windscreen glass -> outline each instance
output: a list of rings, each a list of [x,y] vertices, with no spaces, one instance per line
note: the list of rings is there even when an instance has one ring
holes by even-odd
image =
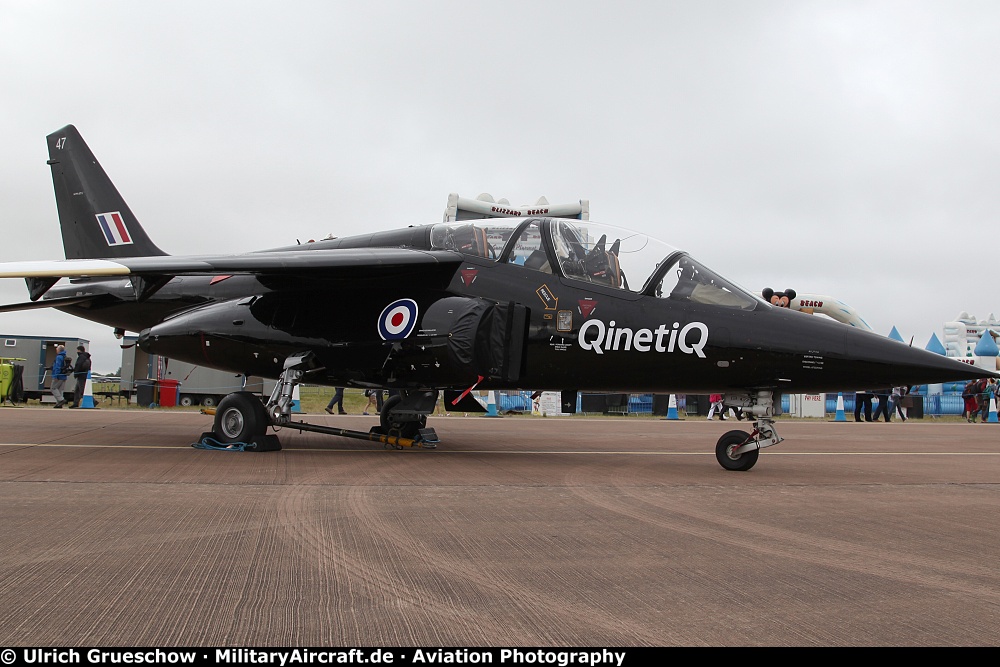
[[[649,277],[664,258],[676,252],[672,246],[643,234],[611,226],[586,221],[552,220],[550,228],[552,245],[561,270],[565,276],[611,287],[639,292]]]
[[[653,291],[655,296],[674,300],[748,310],[754,309],[760,300],[683,253],[675,258]]]
[[[565,277],[617,289],[642,292],[647,282],[655,278],[657,285],[650,291],[658,297],[750,310],[756,307],[760,300],[670,245],[642,233],[584,220],[549,219],[547,235],[543,219],[535,219],[525,226],[510,245],[507,262],[550,273],[555,272],[549,261],[548,245],[556,259],[557,269]],[[434,225],[430,236],[432,249],[452,250],[497,260],[523,220],[482,219]],[[664,272],[657,272],[668,258],[672,265]]]

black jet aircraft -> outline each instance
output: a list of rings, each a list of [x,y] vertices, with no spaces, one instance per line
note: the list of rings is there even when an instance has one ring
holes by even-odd
[[[76,129],[70,125],[48,136],[48,149],[66,260],[0,264],[0,277],[25,277],[31,301],[0,310],[49,307],[139,335],[138,344],[147,352],[240,374],[278,379],[266,404],[252,394],[238,391],[219,402],[212,434],[222,442],[272,448],[268,427],[286,427],[360,437],[360,433],[292,420],[291,404],[296,383],[393,389],[370,436],[392,446],[435,446],[436,437],[425,422],[443,390],[446,408],[467,410],[470,389],[521,389],[562,391],[567,412],[575,409],[577,391],[683,393],[724,392],[724,405],[740,409],[753,420],[753,430],[725,432],[716,445],[717,460],[727,470],[750,470],[762,449],[781,442],[774,423],[775,403],[782,393],[835,391],[953,381],[995,374],[840,323],[777,307],[748,292],[685,253],[641,233],[585,221],[533,215],[416,226],[242,254],[170,256],[151,241]]]

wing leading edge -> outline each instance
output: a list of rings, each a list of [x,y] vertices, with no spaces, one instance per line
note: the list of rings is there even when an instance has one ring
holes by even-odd
[[[142,275],[176,276],[187,275],[246,274],[262,276],[314,275],[318,274],[339,277],[349,277],[355,272],[366,275],[392,269],[407,269],[425,266],[446,267],[459,265],[462,260],[460,254],[449,251],[430,251],[390,248],[370,249],[337,249],[302,251],[263,252],[235,255],[125,257],[112,260],[90,259],[16,262],[0,263],[0,278],[73,278]]]
[[[416,274],[423,277],[429,284],[445,287],[462,260],[461,254],[449,251],[432,251],[392,248],[368,249],[325,249],[294,251],[270,251],[233,255],[124,257],[112,259],[78,259],[0,263],[0,278],[26,278],[33,303],[0,306],[0,312],[71,305],[62,298],[37,300],[61,278],[100,279],[133,277],[133,283],[143,285],[136,300],[144,300],[176,276],[254,275],[264,284],[287,284],[289,280],[369,280],[375,278],[389,279],[403,272],[411,282]]]

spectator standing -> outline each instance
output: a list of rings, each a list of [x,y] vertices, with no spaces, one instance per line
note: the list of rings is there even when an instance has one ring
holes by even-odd
[[[363,415],[369,415],[369,409],[377,405],[377,395],[376,397],[377,390],[370,389],[366,389],[364,394],[368,401],[362,412]],[[380,411],[380,407],[376,409]]]
[[[972,423],[976,423],[981,411],[984,415],[983,420],[985,423],[988,410],[988,402],[984,400],[985,396],[986,388],[988,384],[986,378],[982,378],[974,382],[971,392],[972,399],[971,402],[971,409]]]
[[[712,420],[716,411],[718,411],[720,416],[720,420],[726,420],[724,403],[723,402],[723,398],[721,394],[711,394],[709,398],[711,406],[709,410],[707,419]]]
[[[891,398],[891,404],[890,413],[894,412],[898,414],[902,421],[906,422],[907,418],[906,408],[902,404],[903,399],[909,392],[909,387],[906,386],[893,387]]]
[[[52,368],[52,376],[51,389],[53,396],[56,400],[54,408],[62,408],[67,402],[64,397],[64,391],[68,370],[66,357],[65,346],[60,344],[56,348],[57,353]]]
[[[890,396],[893,388],[879,388],[873,392],[878,401],[873,414],[873,421],[878,421],[880,415],[884,416],[884,421],[888,423],[891,418],[889,408]]]
[[[338,406],[338,414],[343,415],[347,414],[343,406],[344,395],[345,387],[335,387],[335,393],[326,407],[325,410],[328,414],[333,414],[333,406]]]
[[[995,378],[989,378],[985,385],[981,394],[980,393],[981,409],[980,408],[982,423],[987,423],[988,421],[990,405],[991,400],[996,398],[998,386]]]
[[[855,399],[854,418],[857,423],[863,420],[861,418],[862,408],[864,412],[864,421],[868,422],[872,422],[872,400],[873,394],[866,390],[855,392]]]
[[[74,396],[74,402],[69,405],[69,408],[76,408],[80,406],[85,392],[87,378],[91,369],[91,356],[82,344],[77,347],[77,355],[76,362],[73,368],[73,374],[75,379]]]
[[[975,423],[978,411],[978,403],[976,393],[976,382],[974,379],[965,385],[962,396],[964,401],[964,407],[963,416],[971,423]]]

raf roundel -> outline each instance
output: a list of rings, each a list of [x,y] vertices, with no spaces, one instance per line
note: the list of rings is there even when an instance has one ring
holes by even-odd
[[[378,328],[379,334],[383,340],[393,340],[406,338],[412,331],[417,320],[418,310],[416,302],[411,299],[400,299],[385,307],[378,320]]]

